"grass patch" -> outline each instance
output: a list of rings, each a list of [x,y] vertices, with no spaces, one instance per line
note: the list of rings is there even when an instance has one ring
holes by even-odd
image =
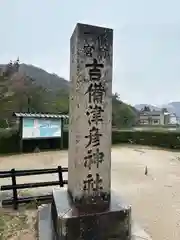
[[[9,213],[2,213],[1,217],[0,218],[0,239],[8,239],[16,235],[17,235],[17,233],[22,231],[22,230],[27,228],[28,226],[27,222],[28,222],[27,216],[22,214],[19,214],[13,215]]]
[[[32,211],[26,210],[14,211],[11,209],[0,209],[0,240],[16,240],[21,239],[34,240],[36,239],[37,229],[36,230],[37,222],[37,211],[35,210],[30,210]]]
[[[0,208],[0,240],[25,240],[23,239],[30,240],[36,240],[37,238],[37,208],[38,204],[36,200],[36,199],[30,203],[27,204],[23,204],[19,205],[19,209],[18,211],[12,210],[13,206],[10,208]],[[21,191],[20,196],[27,195],[31,195],[25,191]]]
[[[36,240],[38,235],[38,231],[37,226],[38,228],[37,210],[39,203],[35,197],[32,202],[24,204],[19,204],[18,210],[13,210],[13,206],[12,206],[8,208],[0,208],[0,240],[25,240],[23,239],[30,240]],[[19,191],[18,192],[18,196],[21,197],[26,197],[33,196],[33,192],[29,192],[28,190],[21,190]],[[9,195],[8,193],[8,195],[3,197],[3,199],[11,197]]]

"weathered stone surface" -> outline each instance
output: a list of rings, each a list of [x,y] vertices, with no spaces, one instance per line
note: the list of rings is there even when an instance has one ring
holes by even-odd
[[[112,84],[113,30],[111,29],[82,24],[77,24],[71,39],[70,75],[71,81],[70,95],[69,120],[69,145],[68,168],[68,191],[72,197],[73,201],[82,207],[95,204],[101,206],[105,203],[105,206],[110,201],[111,171],[111,139],[112,97]]]
[[[40,207],[39,206],[38,213],[38,218],[39,232],[38,231],[39,238],[37,239],[42,240],[54,240],[53,236],[53,232],[51,216],[51,204],[47,204]],[[143,240],[141,239],[148,240],[152,240],[152,239],[136,222],[135,224],[133,220],[132,223],[131,232],[131,240]]]
[[[51,216],[51,205],[49,204],[44,204],[38,207],[38,239],[41,240],[51,240],[53,235],[52,223]]]
[[[125,205],[119,200],[117,196],[113,195],[110,203],[109,208],[103,211],[88,213],[90,212],[81,212],[75,206],[72,202],[67,192],[62,190],[58,191],[57,190],[53,192],[52,215],[54,231],[55,231],[56,239],[63,239],[72,240],[87,239],[108,240],[112,239],[131,240],[131,210],[130,206]]]

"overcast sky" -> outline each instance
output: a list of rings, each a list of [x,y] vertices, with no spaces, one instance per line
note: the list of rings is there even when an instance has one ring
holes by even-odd
[[[161,104],[173,101],[180,101],[180,1],[176,0],[93,0],[86,1],[82,0],[0,0],[0,21],[1,25],[0,30],[0,63],[7,63],[10,59],[14,60],[19,56],[21,62],[35,65],[65,78],[69,80],[69,39],[77,22],[85,23],[109,27],[114,29],[114,56],[113,91],[118,92],[123,100],[131,104],[144,103],[157,104]]]

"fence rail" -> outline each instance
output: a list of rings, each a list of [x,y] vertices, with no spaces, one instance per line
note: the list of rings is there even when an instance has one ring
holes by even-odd
[[[36,196],[26,197],[18,197],[18,192],[17,190],[21,189],[34,188],[52,186],[58,186],[63,187],[65,183],[66,185],[68,182],[67,180],[63,180],[63,172],[68,172],[68,168],[63,168],[60,166],[56,167],[58,168],[40,169],[20,170],[11,169],[10,171],[0,171],[0,178],[11,178],[13,184],[9,185],[2,185],[0,188],[1,191],[5,191],[12,190],[13,194],[13,197],[8,199],[2,200],[2,206],[6,206],[13,205],[14,209],[18,209],[18,205],[22,203],[27,203],[31,202],[35,200],[39,202],[50,201],[51,201],[53,195],[49,194]],[[18,177],[27,176],[38,175],[47,174],[51,174],[53,173],[57,173],[58,175],[58,179],[57,181],[53,181],[41,182],[31,183],[17,184],[16,178]]]

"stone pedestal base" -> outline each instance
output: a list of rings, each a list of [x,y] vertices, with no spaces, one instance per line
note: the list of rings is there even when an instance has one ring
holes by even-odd
[[[54,239],[59,240],[117,240],[131,240],[131,207],[123,204],[119,199],[119,198],[112,193],[111,197],[111,201],[110,205],[108,209],[103,211],[92,213],[80,212],[72,203],[66,190],[54,190],[53,193],[53,200],[51,212],[52,212],[52,218],[54,235]]]

